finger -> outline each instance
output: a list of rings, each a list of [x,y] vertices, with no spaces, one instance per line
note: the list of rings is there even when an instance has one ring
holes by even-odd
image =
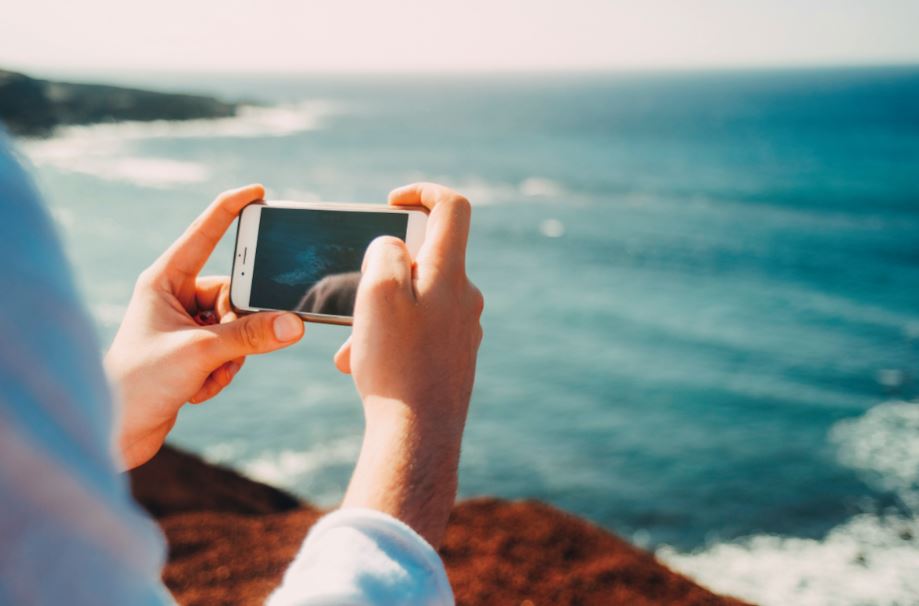
[[[199,404],[212,398],[221,392],[224,388],[228,386],[241,368],[244,362],[244,358],[240,358],[226,363],[222,365],[208,376],[205,382],[194,396],[188,401],[193,404]]]
[[[414,299],[414,294],[412,282],[412,263],[409,251],[403,241],[391,236],[381,236],[372,241],[366,250],[362,266],[362,274],[357,297],[361,297],[361,290],[370,291],[382,290],[384,295],[391,291],[399,292]]]
[[[226,287],[219,292],[215,305],[215,309],[222,322],[229,321],[237,319],[237,316],[232,306],[230,298],[231,287],[228,280]]]
[[[471,208],[468,200],[456,192],[441,185],[430,183],[416,183],[393,190],[389,196],[389,204],[396,206],[413,206],[422,205],[430,210],[424,241],[418,255],[418,261],[420,265],[432,264],[438,267],[465,271],[465,258],[471,215]]]
[[[351,374],[350,356],[351,352],[351,337],[349,336],[347,340],[341,346],[333,357],[334,363],[337,369],[344,374]]]
[[[221,363],[251,354],[267,353],[290,345],[296,342],[303,336],[305,329],[303,321],[295,315],[287,312],[266,312],[249,315],[234,321],[201,328],[212,334],[212,338],[208,340],[207,353],[213,363]]]
[[[227,276],[206,276],[196,278],[195,282],[196,288],[196,306],[198,310],[212,310],[219,311],[217,303],[224,290],[229,290],[230,278]]]
[[[247,204],[263,198],[265,194],[264,187],[260,185],[251,185],[234,190],[221,193],[159,259],[156,264],[168,274],[176,272],[184,276],[196,276],[203,266],[223,235],[233,222],[238,214]]]
[[[230,278],[226,276],[207,276],[195,278],[196,290],[195,296],[197,310],[214,310],[220,323],[224,323],[238,319],[230,302]]]
[[[213,374],[207,378],[205,382],[199,390],[188,402],[192,404],[200,404],[211,399],[220,393],[225,387]]]

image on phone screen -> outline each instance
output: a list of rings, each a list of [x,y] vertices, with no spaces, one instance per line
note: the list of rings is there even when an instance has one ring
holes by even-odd
[[[367,247],[377,236],[390,235],[405,240],[409,216],[403,213],[338,211],[283,208],[262,208],[259,224],[249,306],[264,309],[288,310],[307,313],[352,316],[362,261]]]

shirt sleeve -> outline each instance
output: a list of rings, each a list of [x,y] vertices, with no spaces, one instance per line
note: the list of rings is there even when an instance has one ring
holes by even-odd
[[[0,604],[73,604],[157,606],[173,602],[159,579],[165,550],[158,528],[134,505],[125,477],[118,472],[112,448],[112,402],[100,361],[100,351],[93,327],[73,285],[69,268],[48,216],[0,128],[0,546]]]
[[[269,599],[268,606],[396,606],[401,604],[416,606],[453,606],[454,598],[443,564],[435,550],[411,528],[395,518],[374,510],[351,508],[336,511],[322,518],[309,533],[298,555],[286,573],[282,584]]]

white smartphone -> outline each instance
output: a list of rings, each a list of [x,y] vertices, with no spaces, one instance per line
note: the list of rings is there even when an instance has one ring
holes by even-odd
[[[428,212],[421,207],[399,208],[375,204],[320,202],[259,201],[244,208],[239,216],[230,291],[231,305],[240,313],[274,310],[290,311],[309,321],[348,325],[352,323],[354,304],[364,254],[369,244],[378,236],[389,235],[403,239],[414,259],[424,239]]]

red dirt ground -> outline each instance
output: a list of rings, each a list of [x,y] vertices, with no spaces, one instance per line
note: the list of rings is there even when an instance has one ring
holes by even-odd
[[[686,606],[691,605],[736,606],[742,602],[714,594],[658,563],[652,555],[634,547],[601,528],[542,503],[485,498],[460,502],[454,509],[441,552],[459,605],[567,606],[660,605]],[[169,542],[169,559],[163,578],[181,605],[198,606],[261,604],[280,579],[308,530],[323,512],[285,493],[247,479],[228,469],[210,465],[191,455],[167,447],[149,463],[131,473],[134,495],[158,520]]]

